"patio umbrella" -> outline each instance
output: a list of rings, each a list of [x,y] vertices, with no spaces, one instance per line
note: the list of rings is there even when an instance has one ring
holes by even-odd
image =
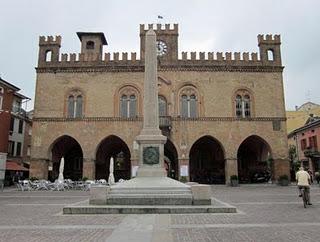
[[[114,168],[114,161],[112,156],[110,159],[109,172],[109,176],[108,181],[109,185],[111,185],[115,183],[114,174],[113,176]]]
[[[62,157],[60,162],[59,171],[58,181],[63,182],[64,180],[63,174],[64,168],[64,157]]]

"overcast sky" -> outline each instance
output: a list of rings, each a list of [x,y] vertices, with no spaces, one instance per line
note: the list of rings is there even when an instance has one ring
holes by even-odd
[[[281,48],[284,71],[284,77],[286,108],[291,110],[307,101],[311,101],[320,104],[320,0],[314,0],[262,0],[157,0],[53,0],[0,0],[0,74],[2,78],[21,88],[21,93],[33,99],[28,105],[28,109],[33,107],[36,74],[34,68],[37,64],[38,48],[38,36],[43,35],[62,35],[62,53],[80,52],[80,43],[76,35],[76,31],[95,31],[104,32],[109,45],[103,50],[106,52],[139,52],[139,24],[156,23],[158,15],[164,16],[162,23],[179,23],[179,51],[221,51],[258,52],[257,39],[257,34],[281,34],[282,42]]]

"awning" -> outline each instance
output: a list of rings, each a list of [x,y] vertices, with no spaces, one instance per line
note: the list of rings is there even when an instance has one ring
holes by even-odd
[[[15,162],[11,161],[6,161],[6,170],[17,171],[28,171],[28,169],[20,165]]]

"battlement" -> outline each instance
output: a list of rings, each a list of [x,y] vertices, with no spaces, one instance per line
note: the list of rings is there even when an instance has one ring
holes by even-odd
[[[193,61],[197,60],[204,61],[223,61],[227,62],[234,61],[245,61],[258,62],[258,54],[254,52],[255,53],[243,52],[244,53],[237,52],[231,53],[233,52],[224,52],[226,53],[218,52],[197,52],[182,52],[182,59],[180,60],[193,60]]]
[[[39,39],[39,45],[57,45],[61,46],[61,36],[57,35],[59,36],[52,37],[54,36],[50,36],[44,37],[46,36],[40,36]]]
[[[258,37],[258,42],[259,46],[261,44],[269,44],[273,45],[276,44],[281,44],[281,40],[280,35],[276,35],[266,34],[268,35],[259,34]]]
[[[280,47],[281,42],[280,35],[258,35],[259,53],[239,52],[182,52],[180,56],[178,54],[178,44],[177,40],[178,34],[178,24],[167,24],[163,25],[159,24],[150,24],[148,25],[140,24],[140,59],[136,52],[128,53],[129,52],[102,53],[102,47],[94,49],[99,51],[89,51],[92,49],[84,45],[85,51],[81,50],[81,54],[71,53],[66,53],[60,54],[61,42],[61,36],[39,36],[39,50],[38,67],[81,67],[85,66],[96,67],[106,66],[120,68],[130,68],[133,66],[139,66],[139,68],[144,65],[144,49],[145,33],[150,29],[154,29],[159,35],[159,39],[167,44],[167,53],[159,58],[159,66],[176,66],[178,67],[182,65],[190,67],[194,66],[197,67],[203,65],[207,67],[228,66],[231,68],[241,66],[246,67],[259,66],[282,67]]]
[[[145,34],[149,29],[153,29],[154,30],[159,34],[178,34],[178,24],[172,24],[174,25],[168,24],[147,24],[149,25],[140,24],[140,36]]]
[[[129,56],[127,52],[118,53],[120,52],[116,52],[112,53],[104,53],[104,58],[101,58],[99,54],[95,53],[77,53],[79,54],[73,53],[62,53],[61,56],[60,60],[61,63],[84,62],[114,62],[121,62],[126,63],[131,61],[132,62],[138,61],[136,52],[131,52]]]

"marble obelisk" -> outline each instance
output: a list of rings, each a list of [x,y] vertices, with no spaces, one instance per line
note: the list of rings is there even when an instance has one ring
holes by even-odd
[[[138,177],[151,177],[149,176],[157,177],[166,176],[166,172],[164,166],[164,143],[166,142],[167,138],[163,136],[159,127],[158,94],[157,62],[156,41],[156,34],[153,29],[149,29],[146,34],[145,47],[145,63],[144,86],[143,111],[143,128],[140,135],[135,138],[139,145],[139,168],[137,174]]]

